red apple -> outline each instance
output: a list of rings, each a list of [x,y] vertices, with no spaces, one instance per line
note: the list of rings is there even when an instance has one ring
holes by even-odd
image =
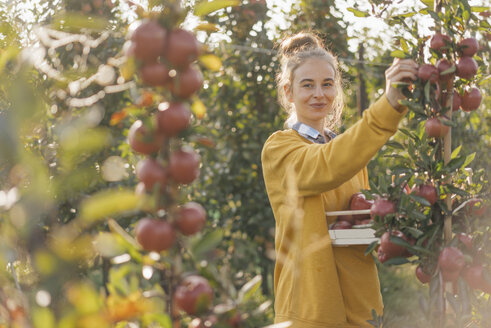
[[[468,112],[476,110],[479,106],[481,102],[482,98],[482,97],[481,93],[479,89],[475,87],[473,87],[470,91],[466,90],[464,94],[461,98],[461,106],[464,111]]]
[[[174,294],[174,300],[178,308],[190,315],[197,315],[208,310],[213,300],[213,291],[207,280],[201,276],[193,275],[185,278],[183,280],[178,286]]]
[[[426,184],[424,185],[418,186],[414,186],[413,188],[413,192],[418,196],[425,198],[431,205],[435,204],[438,199],[438,196],[436,188],[431,184]]]
[[[450,42],[451,44],[451,38],[448,36],[441,33],[435,33],[432,37],[430,41],[430,48],[437,51],[442,51],[445,46],[446,48]]]
[[[159,110],[156,115],[158,126],[158,131],[166,136],[171,137],[176,136],[180,132],[185,129],[190,125],[191,112],[186,104],[178,102],[171,103],[163,103],[159,105]]]
[[[478,66],[476,61],[473,58],[469,57],[462,57],[457,63],[456,68],[457,66],[456,73],[457,75],[462,78],[469,80],[473,78],[476,74],[478,70]]]
[[[472,237],[467,234],[463,233],[459,233],[457,236],[457,237],[461,243],[462,242],[468,249],[469,250],[473,250],[473,242]]]
[[[439,72],[437,68],[433,65],[429,64],[424,64],[419,67],[418,72],[418,76],[421,80],[426,81],[430,80],[429,81],[433,83],[437,83],[439,76]]]
[[[162,145],[164,141],[165,137],[156,133],[149,128],[143,125],[143,121],[137,120],[132,125],[129,130],[128,135],[128,142],[132,149],[137,152],[143,154],[150,154],[158,152]]]
[[[168,181],[167,173],[164,167],[158,163],[155,159],[148,157],[138,162],[136,168],[136,174],[139,180],[144,183],[146,191],[151,191],[156,184],[160,185],[159,186],[160,190],[164,190],[167,185],[167,179]]]
[[[365,210],[370,209],[374,202],[373,200],[367,200],[364,194],[360,192],[357,192],[351,196],[349,203],[349,209],[352,210]],[[353,219],[356,220],[364,220],[370,218],[370,214],[360,214],[358,215],[353,215]]]
[[[380,248],[382,248],[383,253],[389,258],[401,256],[410,256],[410,254],[405,247],[398,245],[394,243],[390,240],[390,236],[396,236],[401,238],[409,242],[409,240],[402,232],[397,230],[393,230],[392,232],[387,231],[381,236],[380,241]]]
[[[171,31],[168,37],[168,42],[165,53],[165,57],[170,64],[177,68],[184,68],[197,59],[200,51],[200,47],[198,42],[193,34],[185,30],[177,28]]]
[[[466,211],[469,215],[478,216],[483,216],[485,212],[486,208],[485,208],[483,200],[479,198],[475,198],[473,199],[472,199],[467,203],[465,207]]]
[[[332,225],[331,230],[347,229],[351,229],[352,228],[352,224],[350,222],[346,221],[337,221]]]
[[[168,170],[173,180],[179,183],[187,184],[195,180],[199,175],[200,156],[191,149],[182,149],[172,153],[170,156]]]
[[[453,93],[452,104],[452,111],[457,111],[461,106],[461,98],[459,94],[455,89]]]
[[[377,251],[377,257],[380,262],[381,263],[382,263],[386,262],[389,258],[384,252],[380,246],[379,247]]]
[[[424,284],[428,283],[431,281],[431,277],[432,277],[429,273],[425,272],[425,271],[421,265],[418,265],[416,269],[416,276],[419,281]]]
[[[349,224],[354,224],[355,222],[354,217],[353,219],[353,215],[340,215],[337,217],[337,221],[345,221],[351,223]]]
[[[159,86],[166,86],[170,80],[169,71],[168,67],[164,64],[158,63],[148,63],[143,65],[140,71],[140,75],[142,82],[147,85],[156,87]]]
[[[474,56],[477,52],[479,48],[479,44],[475,38],[469,37],[471,38],[467,38],[460,41],[457,46],[461,55],[462,56],[466,56],[470,57]]]
[[[453,65],[449,60],[445,59],[441,59],[436,63],[436,67],[439,73],[439,79],[442,81],[447,81],[453,78],[453,72],[449,73],[443,74],[442,73],[450,69]]]
[[[483,274],[483,266],[480,264],[474,264],[474,265],[467,267],[463,270],[462,275],[464,279],[471,288],[481,290],[487,293],[491,293],[491,284],[486,281]]]
[[[180,232],[184,235],[192,235],[196,233],[202,229],[206,221],[206,212],[204,208],[199,204],[194,202],[188,202],[183,206],[178,209],[175,214],[175,222]]]
[[[169,88],[173,94],[181,98],[188,98],[200,89],[202,85],[203,81],[203,76],[200,70],[192,67],[188,67],[188,68],[182,71],[178,72],[177,76],[173,78],[169,86]]]
[[[439,267],[441,271],[445,281],[455,281],[458,277],[461,271],[465,265],[465,261],[463,253],[456,247],[452,246],[447,246],[441,251],[439,256],[438,263]]]
[[[438,118],[434,117],[427,120],[425,124],[425,131],[426,133],[429,137],[440,138],[444,137],[448,132],[449,130],[449,126],[443,124]]]
[[[138,26],[131,35],[131,39],[135,46],[133,51],[134,57],[148,63],[156,62],[158,57],[163,54],[165,45],[167,32],[157,21],[147,21]]]
[[[387,199],[380,198],[380,199],[375,200],[373,205],[371,206],[370,211],[370,215],[373,220],[376,216],[379,216],[382,220],[386,215],[397,212],[396,211],[396,209],[395,204]]]
[[[160,252],[168,249],[174,244],[175,238],[175,233],[174,229],[171,224],[164,220],[156,219],[145,218],[138,221],[135,230],[137,240],[144,250],[151,251]]]

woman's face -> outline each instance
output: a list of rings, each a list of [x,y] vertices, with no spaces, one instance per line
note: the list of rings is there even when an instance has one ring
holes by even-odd
[[[293,74],[293,80],[290,88],[286,87],[285,89],[288,100],[294,104],[298,120],[315,128],[321,127],[323,128],[326,115],[332,110],[332,105],[337,93],[336,87],[334,82],[335,75],[335,71],[326,59],[320,58],[309,58],[295,70]]]

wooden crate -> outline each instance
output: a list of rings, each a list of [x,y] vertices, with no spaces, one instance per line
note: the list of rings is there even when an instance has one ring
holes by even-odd
[[[342,229],[332,230],[330,225],[329,230],[330,237],[334,246],[364,245],[368,245],[375,241],[379,242],[379,238],[375,238],[375,230],[371,229],[371,224],[366,224],[364,225],[356,225],[351,228],[353,229]],[[371,210],[349,210],[345,211],[340,211],[326,212],[326,216],[350,215],[359,214],[369,214]]]
[[[375,238],[375,230],[364,225],[362,226],[355,226],[351,229],[341,229],[333,230],[329,229],[330,237],[334,246],[364,245],[368,245],[375,241],[379,242],[379,238]]]

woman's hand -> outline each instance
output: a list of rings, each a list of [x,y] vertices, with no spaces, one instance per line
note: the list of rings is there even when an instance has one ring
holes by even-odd
[[[398,82],[408,82],[408,80],[416,80],[418,71],[418,65],[411,59],[403,59],[395,58],[393,64],[385,71],[386,83],[386,96],[389,102],[396,110],[401,111],[405,108],[401,104],[400,106],[399,101],[405,98],[399,89],[393,86],[393,83]]]

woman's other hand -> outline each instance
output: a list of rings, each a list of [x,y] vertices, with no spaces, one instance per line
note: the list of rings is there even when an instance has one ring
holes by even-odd
[[[418,65],[411,59],[403,59],[395,58],[392,65],[385,71],[386,83],[386,96],[390,104],[398,111],[402,111],[405,107],[398,103],[400,100],[405,99],[404,95],[401,93],[400,89],[399,89],[392,85],[397,82],[408,82],[408,80],[414,81],[417,77],[418,69]]]

